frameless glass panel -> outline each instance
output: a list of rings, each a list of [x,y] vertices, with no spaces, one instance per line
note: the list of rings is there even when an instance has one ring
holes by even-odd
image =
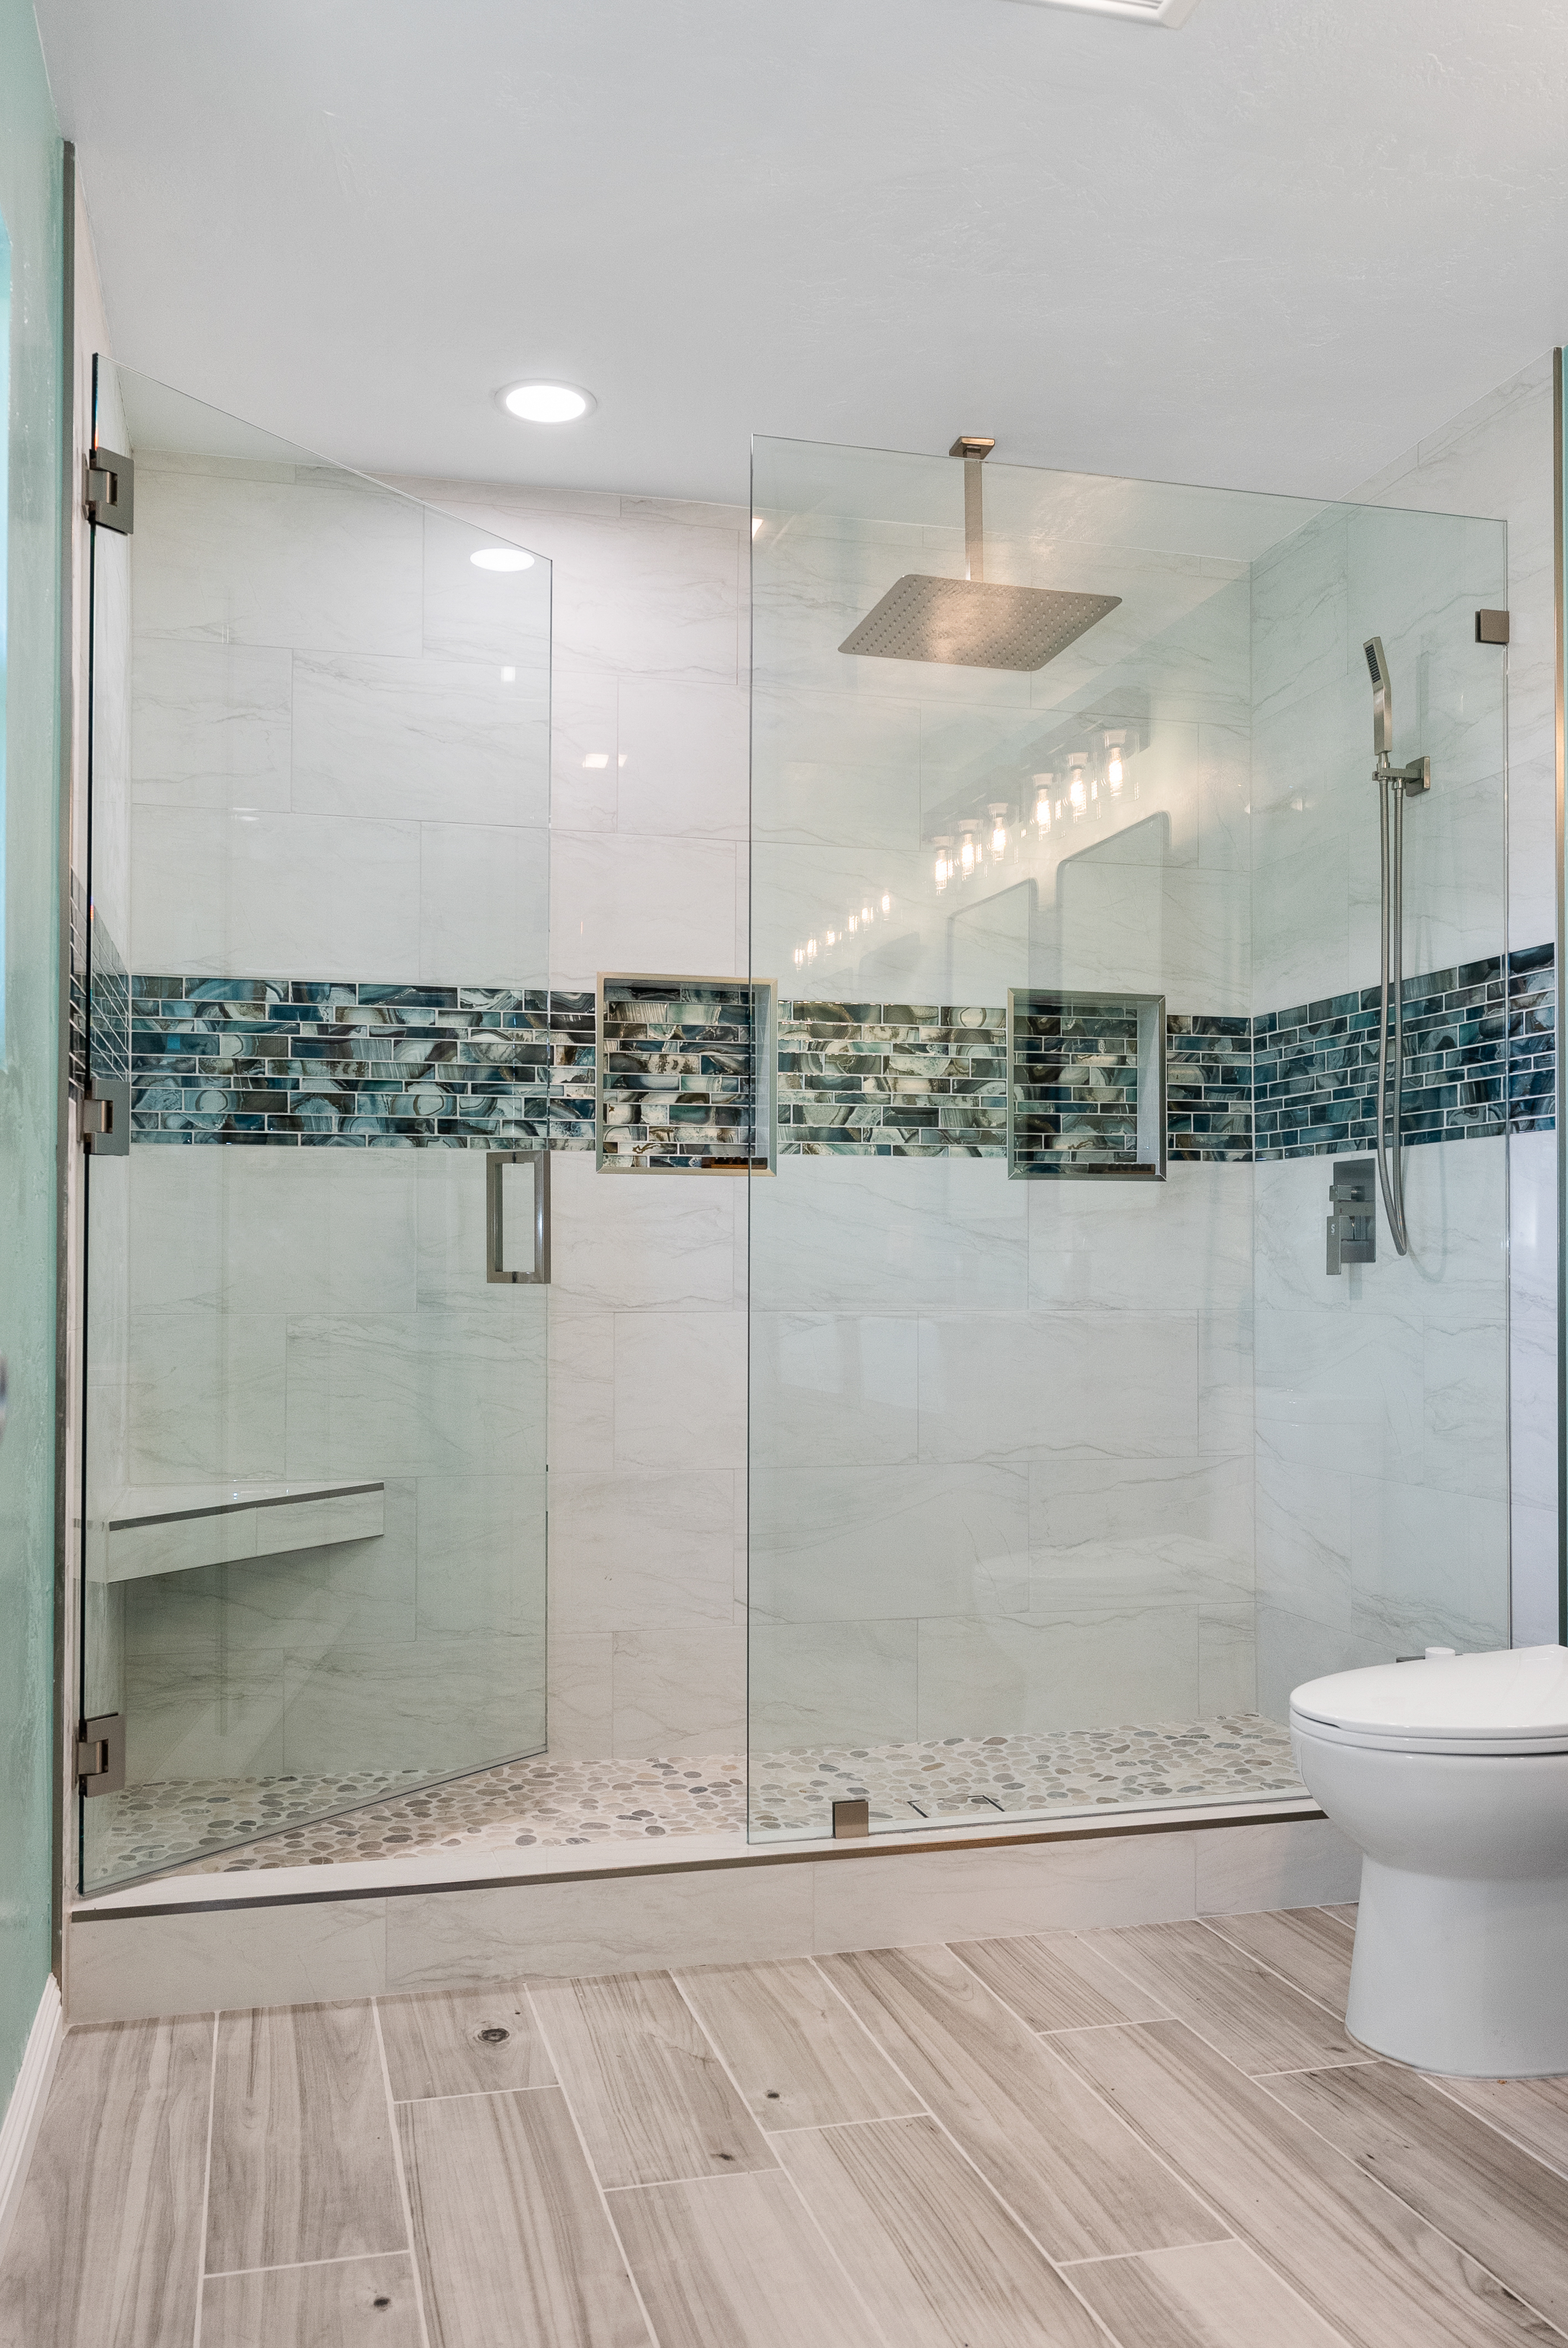
[[[134,534],[94,530],[89,1051],[94,1086],[129,1080],[132,1130],[123,1155],[99,1137],[88,1163],[84,1715],[119,1717],[125,1787],[83,1798],[83,1879],[91,1890],[286,1831],[301,1858],[330,1855],[333,1814],[540,1748],[544,1741],[546,1313],[532,1155],[548,1148],[548,874],[549,563],[138,376],[99,366],[97,442],[134,458]],[[517,1190],[498,1235],[487,1210],[490,1160],[505,1157]]]
[[[1283,1725],[1290,1686],[1317,1672],[1435,1644],[1507,1643],[1505,774],[1503,659],[1474,640],[1474,609],[1506,601],[1501,524],[984,464],[980,546],[958,461],[764,440],[754,449],[752,967],[780,974],[777,1180],[751,1185],[751,1833],[826,1834],[835,1797],[868,1801],[871,1828],[1299,1796]],[[1430,756],[1433,788],[1408,804],[1404,895],[1408,1258],[1397,1258],[1379,1212],[1377,1262],[1327,1273],[1328,1162],[1371,1149],[1378,1012],[1378,829],[1365,637],[1380,633],[1395,676],[1397,757]]]

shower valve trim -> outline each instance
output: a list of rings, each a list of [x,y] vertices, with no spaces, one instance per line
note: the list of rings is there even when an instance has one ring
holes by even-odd
[[[1391,682],[1381,638],[1373,637],[1363,644],[1374,695],[1374,779],[1378,788],[1380,865],[1380,999],[1377,1090],[1376,1146],[1379,1185],[1396,1252],[1402,1257],[1409,1251],[1403,1186],[1402,1103],[1403,1076],[1402,948],[1404,811],[1406,800],[1430,790],[1430,759],[1423,755],[1403,765],[1394,764]],[[1389,1069],[1390,1004],[1392,1007],[1393,1067]]]

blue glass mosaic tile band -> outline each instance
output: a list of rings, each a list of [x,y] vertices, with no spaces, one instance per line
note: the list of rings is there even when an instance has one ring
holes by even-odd
[[[1131,1169],[1137,1165],[1140,1092],[1139,1016],[1136,1006],[1087,1003],[1068,991],[1021,991],[1015,996],[1010,1076],[1012,1102],[1012,1170],[1020,1175],[1070,1174],[1077,1169]]]
[[[601,1165],[625,1170],[686,1169],[766,1170],[766,1137],[758,1142],[758,1023],[766,1017],[766,990],[743,980],[687,981],[609,977],[603,979],[599,1076],[601,1119]]]
[[[1552,1128],[1554,1122],[1555,1051],[1554,949],[1547,944],[1408,979],[1403,983],[1404,1070],[1401,1130],[1408,1145]],[[1254,1018],[1254,1152],[1259,1160],[1323,1154],[1374,1145],[1379,990],[1373,987]]]
[[[593,1148],[594,997],[590,994],[482,987],[137,976],[131,991],[132,1132],[135,1142],[363,1147],[388,1146],[495,1148],[545,1143],[554,1150]]]
[[[139,1143],[496,1148],[545,1142],[555,1150],[596,1148],[595,997],[584,992],[141,976],[129,980],[128,1020],[134,1139]],[[778,1006],[778,1146],[782,1154],[1003,1156],[1006,1146],[1006,1018],[1001,1006],[793,1002]],[[1167,1018],[1167,1156],[1234,1162],[1357,1149],[1373,1139],[1378,991],[1373,987],[1251,1019],[1173,1014]],[[1555,953],[1549,944],[1405,981],[1405,1132],[1410,1143],[1553,1128],[1555,1082]],[[91,1041],[98,1075],[122,1073],[127,1004],[112,941],[95,924]],[[651,1076],[694,1074],[710,1096],[682,1138],[720,1136],[746,1096],[735,1067],[663,1072],[641,1065],[615,1072],[628,1078],[622,1107],[649,1108]],[[628,1121],[651,1134],[658,1122],[644,1113]],[[625,1037],[629,1059],[650,1044]]]

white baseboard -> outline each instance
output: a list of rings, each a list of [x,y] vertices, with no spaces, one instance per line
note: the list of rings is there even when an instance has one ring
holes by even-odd
[[[46,1980],[7,2107],[0,2123],[0,2258],[4,2253],[17,2211],[63,2037],[62,2003],[58,1985],[52,1973]]]

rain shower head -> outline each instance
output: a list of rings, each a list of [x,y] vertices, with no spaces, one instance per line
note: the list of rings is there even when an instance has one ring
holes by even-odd
[[[1033,672],[1045,665],[1120,603],[1122,598],[1079,592],[1003,585],[984,581],[981,466],[995,442],[971,434],[958,438],[949,453],[964,459],[967,576],[961,580],[906,573],[839,646],[843,654]]]
[[[1376,636],[1364,642],[1364,650],[1374,693],[1374,751],[1379,756],[1391,755],[1393,745],[1391,687],[1387,661],[1380,637]]]

